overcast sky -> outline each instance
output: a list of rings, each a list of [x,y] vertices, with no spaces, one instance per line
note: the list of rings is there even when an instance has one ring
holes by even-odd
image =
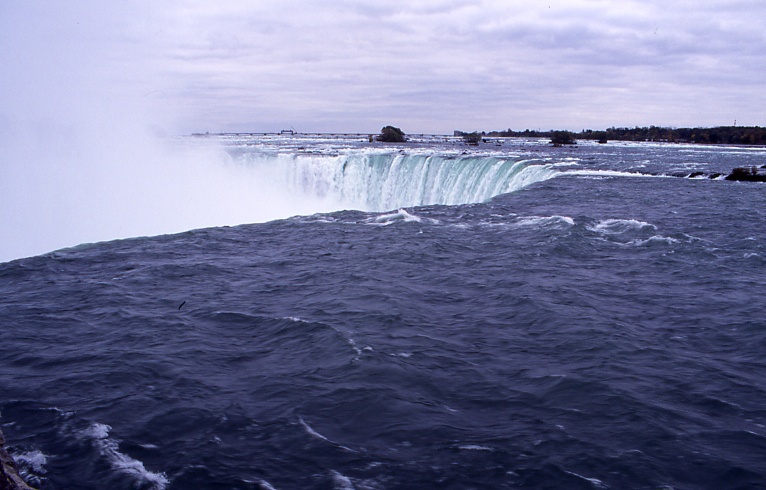
[[[659,125],[684,126],[766,125],[766,3],[762,0],[526,0],[520,1],[424,0],[405,2],[355,0],[203,1],[41,1],[3,0],[0,4],[0,89],[0,129],[24,119],[107,119],[131,113],[151,114],[160,130],[187,133],[197,131],[271,131],[292,127],[299,131],[375,132],[390,123],[408,132],[450,133],[455,129],[601,129],[611,126]]]

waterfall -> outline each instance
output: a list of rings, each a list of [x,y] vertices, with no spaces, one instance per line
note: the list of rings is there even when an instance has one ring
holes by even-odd
[[[271,155],[255,154],[243,155],[246,164],[259,171],[268,172],[271,180],[276,175],[291,192],[332,200],[349,208],[367,211],[383,211],[404,207],[439,204],[450,205],[484,202],[495,196],[517,190],[552,177],[557,173],[551,166],[517,158],[490,156],[467,156],[380,154],[360,152],[341,155],[289,154]]]

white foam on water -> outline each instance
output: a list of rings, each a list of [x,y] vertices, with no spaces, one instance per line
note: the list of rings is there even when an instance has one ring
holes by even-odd
[[[83,435],[99,440],[107,438],[111,429],[109,425],[97,423],[93,423],[88,429],[83,432]]]
[[[532,216],[520,218],[512,225],[524,227],[536,227],[559,226],[563,226],[567,227],[575,225],[574,219],[570,217],[554,215],[555,216]]]
[[[302,417],[299,417],[299,422],[304,428],[308,434],[319,439],[324,440],[322,441],[333,443],[329,439],[313,429]]]
[[[680,243],[679,240],[671,237],[667,237],[659,235],[656,235],[644,240],[637,240],[639,239],[629,241],[628,245],[638,246],[642,246],[654,244],[663,244],[670,245]]]
[[[45,466],[47,462],[47,455],[38,450],[30,451],[18,454],[13,454],[12,456],[17,463],[22,466],[30,469],[33,473],[40,474],[45,474],[46,472]]]
[[[642,173],[610,170],[584,170],[569,170],[558,173],[557,176],[578,176],[599,178],[614,177],[652,178],[671,178],[670,176],[660,175],[654,175]]]
[[[602,490],[609,489],[609,486],[604,483],[600,480],[595,478],[587,477],[578,474],[567,470],[563,470],[569,474],[587,481],[595,488]]]
[[[299,417],[299,422],[303,427],[308,434],[316,438],[349,452],[357,452],[352,449],[334,442],[320,433],[315,430],[301,417]]]
[[[99,423],[94,423],[81,434],[90,439],[101,455],[108,461],[112,468],[133,478],[137,483],[150,485],[152,489],[159,490],[164,490],[169,482],[165,474],[152,472],[146,469],[141,461],[134,459],[119,451],[119,446],[117,441],[109,437],[110,426]]]
[[[287,320],[298,323],[310,323],[309,321],[302,319],[298,317],[284,317],[281,319]]]
[[[423,221],[422,217],[409,213],[404,209],[400,209],[397,211],[392,213],[388,213],[377,216],[368,220],[368,223],[383,226],[387,226],[399,222],[415,222],[419,223]]]
[[[493,451],[493,449],[489,447],[480,445],[472,445],[468,444],[470,445],[462,445],[458,446],[458,449],[462,450],[475,451],[489,451],[489,452]]]
[[[266,490],[276,490],[276,488],[267,481],[260,478],[257,482],[261,489]]]
[[[559,162],[552,164],[553,168],[579,166],[579,159],[572,159],[570,162],[569,159],[564,160],[566,161]]]
[[[45,479],[44,475],[48,472],[45,466],[48,461],[48,456],[39,450],[34,450],[21,453],[15,453],[11,455],[18,465],[19,469],[19,474],[25,482],[35,486],[42,486]]]
[[[336,489],[341,490],[356,490],[350,478],[334,470],[331,470],[332,479]]]
[[[352,348],[356,354],[354,358],[353,357],[352,362],[356,362],[359,361],[362,354],[362,349],[359,348],[353,338],[347,338],[347,341]]]
[[[621,234],[632,231],[637,231],[645,228],[656,229],[656,227],[649,223],[632,219],[605,219],[594,224],[586,225],[586,229],[597,233],[609,235]]]

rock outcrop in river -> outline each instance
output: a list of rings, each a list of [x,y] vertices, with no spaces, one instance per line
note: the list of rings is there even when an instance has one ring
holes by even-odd
[[[2,433],[0,430],[0,490],[35,490],[25,483],[18,473],[18,467],[13,459],[4,448],[5,441]]]
[[[733,181],[766,182],[766,165],[759,167],[741,167],[735,168],[727,175],[720,173],[709,173],[701,171],[695,171],[690,174],[682,173],[676,173],[670,174],[671,176],[685,178],[697,178],[718,179],[722,177],[726,180]],[[655,175],[659,174],[651,174]]]
[[[726,176],[726,180],[760,182],[766,182],[766,165],[759,167],[744,167],[734,168],[730,174]]]

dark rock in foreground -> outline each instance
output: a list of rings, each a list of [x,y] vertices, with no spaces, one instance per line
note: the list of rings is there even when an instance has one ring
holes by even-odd
[[[18,473],[18,466],[4,448],[5,441],[2,432],[0,432],[0,490],[35,490],[25,483]]]

